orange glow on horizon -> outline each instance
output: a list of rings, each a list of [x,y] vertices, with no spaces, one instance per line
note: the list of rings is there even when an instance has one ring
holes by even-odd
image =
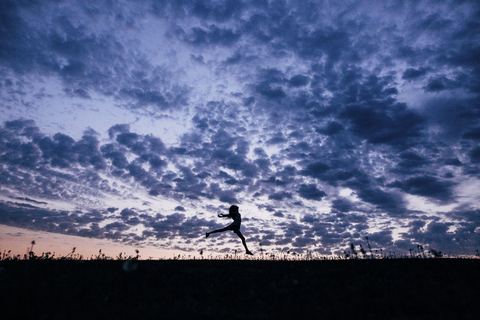
[[[198,252],[187,252],[179,250],[170,250],[158,248],[152,246],[144,247],[136,247],[114,242],[106,239],[96,239],[31,230],[8,226],[4,225],[0,225],[0,250],[2,255],[11,249],[11,256],[21,255],[22,259],[24,254],[27,254],[32,245],[32,241],[36,241],[32,251],[38,256],[45,252],[55,253],[55,257],[61,257],[66,256],[71,253],[74,247],[77,254],[82,255],[83,259],[88,259],[99,254],[99,250],[106,256],[111,257],[115,259],[121,251],[123,256],[136,256],[136,249],[139,250],[140,259],[168,259],[174,256],[183,255],[199,256]]]

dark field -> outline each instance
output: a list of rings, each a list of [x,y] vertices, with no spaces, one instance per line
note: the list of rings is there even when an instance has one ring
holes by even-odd
[[[208,260],[119,261],[97,260],[84,261],[68,260],[0,261],[1,311],[3,319],[19,318],[32,319],[90,319],[105,318],[128,319],[278,319],[282,318],[357,319],[480,319],[480,259],[394,259],[387,260],[280,261]]]

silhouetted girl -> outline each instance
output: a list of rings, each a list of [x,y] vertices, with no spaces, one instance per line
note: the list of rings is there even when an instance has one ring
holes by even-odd
[[[253,253],[248,250],[245,239],[241,232],[240,233],[241,220],[241,216],[239,212],[239,207],[235,205],[232,205],[229,209],[229,214],[227,215],[223,214],[219,214],[218,217],[228,217],[233,219],[235,221],[229,225],[227,227],[209,232],[206,233],[206,238],[208,238],[210,234],[215,233],[231,230],[239,236],[242,241],[242,243],[246,250],[246,254],[253,255]]]

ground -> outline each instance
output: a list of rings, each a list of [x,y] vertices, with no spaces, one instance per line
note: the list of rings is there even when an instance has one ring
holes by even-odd
[[[325,319],[477,319],[480,296],[480,259],[394,259],[388,260],[281,261],[215,260],[108,261],[102,260],[83,261],[69,260],[0,261],[0,279],[2,286],[0,297],[4,319],[24,318],[37,319],[92,319],[103,318],[130,319],[134,318],[151,319],[277,319],[282,318],[299,319],[310,317]]]

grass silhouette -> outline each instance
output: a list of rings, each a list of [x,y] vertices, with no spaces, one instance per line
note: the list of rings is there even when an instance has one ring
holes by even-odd
[[[316,317],[328,319],[345,318],[378,319],[476,319],[478,315],[477,305],[480,300],[480,260],[477,255],[469,258],[441,258],[434,251],[417,248],[416,254],[400,255],[359,249],[354,245],[341,256],[323,257],[310,253],[300,254],[293,252],[267,253],[255,256],[202,254],[200,259],[182,255],[160,260],[141,260],[138,249],[133,256],[121,253],[114,257],[108,257],[101,252],[85,259],[74,250],[62,258],[49,253],[34,255],[33,242],[28,254],[21,257],[4,252],[0,261],[0,273],[2,313],[6,319],[24,318],[83,319],[87,318],[202,319],[210,318],[225,319],[267,319]]]

